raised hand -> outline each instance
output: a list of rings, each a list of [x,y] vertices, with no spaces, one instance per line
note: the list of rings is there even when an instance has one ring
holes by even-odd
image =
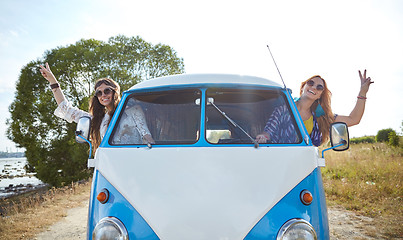
[[[49,65],[46,61],[45,67],[42,65],[40,65],[40,71],[42,75],[45,79],[49,81],[50,84],[56,83],[57,81],[55,77],[50,69]]]
[[[62,102],[66,100],[62,91],[57,81],[57,80],[50,69],[48,62],[47,64],[46,62],[45,67],[42,65],[40,65],[40,71],[42,75],[45,79],[49,81],[50,85],[51,88],[55,98],[58,105]],[[53,88],[52,86],[53,84]]]
[[[365,97],[365,96],[369,89],[370,84],[374,83],[375,82],[371,81],[371,78],[366,76],[366,68],[363,75],[359,69],[359,74],[361,82],[360,95]]]

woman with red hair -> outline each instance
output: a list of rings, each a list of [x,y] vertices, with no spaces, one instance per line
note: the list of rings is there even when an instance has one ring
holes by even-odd
[[[331,94],[324,79],[318,75],[313,76],[301,83],[300,92],[300,98],[296,100],[296,105],[306,128],[311,138],[313,145],[318,146],[326,142],[329,137],[329,130],[331,122],[345,122],[349,127],[359,123],[363,115],[365,107],[366,97],[370,84],[372,84],[371,78],[366,76],[366,69],[363,74],[359,71],[361,86],[357,99],[356,105],[352,111],[348,116],[334,114],[331,109]],[[266,125],[263,132],[256,137],[256,141],[260,143],[272,142],[273,141],[278,142],[277,129],[281,119],[290,119],[284,117],[284,112],[280,108],[275,110]],[[290,136],[281,138],[284,143],[295,143],[296,135],[291,133],[296,131],[292,129],[281,130]],[[287,124],[281,123],[283,125],[293,127],[293,124]]]

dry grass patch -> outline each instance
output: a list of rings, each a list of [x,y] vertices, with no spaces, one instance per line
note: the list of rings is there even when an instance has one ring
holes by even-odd
[[[401,224],[403,221],[403,203],[402,199],[403,195],[403,151],[402,147],[391,147],[383,143],[363,143],[351,145],[349,150],[342,152],[329,151],[325,153],[326,159],[326,166],[322,171],[327,201],[329,206],[341,206],[348,210],[352,210],[365,216],[373,217],[376,221],[377,227],[386,238],[399,238],[403,237],[403,229]]]
[[[35,194],[27,197],[8,199],[6,203],[3,199],[3,205],[10,202],[13,203],[4,210],[8,211],[5,215],[0,217],[0,239],[4,240],[13,239],[30,239],[44,230],[49,226],[66,216],[67,209],[80,206],[84,201],[89,199],[90,191],[90,184],[88,181],[80,184],[75,183],[62,188],[53,188],[45,193],[39,194]]]

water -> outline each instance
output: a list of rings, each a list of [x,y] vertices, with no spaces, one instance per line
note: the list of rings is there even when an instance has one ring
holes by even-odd
[[[24,192],[32,190],[45,186],[45,184],[37,178],[35,177],[35,173],[27,173],[24,168],[27,163],[26,158],[0,158],[0,198],[4,198]]]

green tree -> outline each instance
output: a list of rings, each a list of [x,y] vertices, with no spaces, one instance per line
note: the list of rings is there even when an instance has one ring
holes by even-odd
[[[392,132],[396,132],[393,129],[389,128],[387,129],[385,129],[379,130],[376,136],[376,141],[379,142],[388,142],[389,140],[389,133]]]
[[[102,77],[110,77],[119,83],[123,91],[143,80],[160,76],[183,73],[184,69],[183,61],[171,47],[161,44],[154,45],[145,41],[139,37],[128,37],[120,35],[111,38],[106,42],[92,39],[79,41],[74,44],[64,47],[59,47],[45,52],[44,56],[36,61],[32,61],[22,68],[16,87],[15,98],[9,108],[12,117],[7,120],[7,137],[16,143],[18,147],[26,149],[26,155],[28,162],[28,170],[37,172],[37,177],[43,181],[54,186],[59,186],[89,177],[90,173],[86,167],[86,161],[88,154],[88,145],[75,143],[74,133],[76,124],[70,124],[65,121],[54,116],[53,112],[57,106],[47,82],[39,72],[39,65],[48,61],[66,96],[72,104],[82,109],[88,109],[89,98],[93,93],[93,87],[96,80]]]
[[[399,139],[400,141],[399,137],[395,131],[393,131],[389,133],[388,138],[389,138],[388,143],[389,145],[395,147],[399,146]]]

